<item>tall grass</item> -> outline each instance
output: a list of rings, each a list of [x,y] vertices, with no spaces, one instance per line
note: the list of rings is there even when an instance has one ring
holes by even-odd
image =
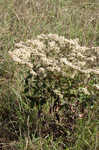
[[[62,78],[57,75],[48,74],[47,78],[33,78],[29,72],[29,69],[24,67],[25,66],[16,65],[8,55],[8,51],[13,49],[16,42],[22,41],[26,41],[26,39],[30,39],[42,33],[53,33],[64,36],[69,39],[72,38],[80,38],[80,44],[91,47],[92,46],[99,46],[99,2],[96,0],[93,1],[89,0],[45,0],[12,0],[14,1],[6,0],[1,0],[0,3],[0,146],[3,150],[7,149],[18,150],[48,150],[52,149],[54,150],[58,149],[71,150],[98,150],[99,148],[99,114],[99,103],[98,99],[99,95],[99,91],[93,88],[93,84],[99,83],[99,79],[95,75],[91,75],[89,81],[85,84],[82,79],[82,75],[80,73],[75,79],[69,78]],[[61,101],[59,98],[51,89],[57,89],[59,88],[65,93],[65,97]],[[87,86],[91,94],[90,96],[81,91],[80,94],[78,88],[83,88]]]

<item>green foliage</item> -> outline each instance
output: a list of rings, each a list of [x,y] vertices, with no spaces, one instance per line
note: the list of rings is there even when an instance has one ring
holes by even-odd
[[[27,119],[29,115],[29,128],[27,132],[29,132],[31,137],[33,133],[36,137],[42,137],[53,136],[53,140],[57,141],[57,140],[61,139],[65,149],[66,145],[70,146],[76,142],[75,140],[78,138],[75,132],[76,131],[78,126],[76,127],[77,122],[82,122],[81,126],[83,127],[84,126],[83,117],[87,121],[88,110],[91,110],[91,106],[95,105],[96,97],[92,95],[88,95],[83,92],[79,92],[79,87],[83,86],[85,84],[81,82],[80,83],[80,78],[81,74],[73,79],[68,77],[61,77],[58,73],[57,75],[53,73],[49,72],[48,73],[46,77],[39,77],[41,76],[33,77],[30,73],[26,76],[24,84],[23,97],[26,101],[27,102],[23,102],[22,106],[24,111],[24,117],[23,119],[23,114],[21,114],[22,116],[20,117],[24,120],[19,120],[22,124],[22,128],[26,131],[27,125]],[[83,114],[82,118],[81,119],[79,114]],[[79,121],[80,118],[82,121]],[[23,125],[25,124],[26,126]]]

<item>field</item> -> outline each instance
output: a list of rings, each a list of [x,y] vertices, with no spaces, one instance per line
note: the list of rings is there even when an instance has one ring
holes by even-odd
[[[24,65],[16,64],[9,55],[7,51],[13,51],[15,48],[15,44],[21,41],[26,42],[27,39],[33,39],[37,37],[37,35],[50,33],[54,34],[58,34],[59,36],[63,36],[67,39],[74,39],[78,38],[81,46],[92,47],[99,47],[99,0],[12,0],[0,0],[0,149],[3,150],[99,150],[99,86],[97,90],[93,87],[94,83],[99,85],[99,75],[91,74],[87,82],[86,82],[82,73],[79,73],[75,78],[67,77],[63,77],[58,74],[52,73],[49,72],[45,78],[41,78],[40,76],[32,77],[27,66],[26,68]],[[57,89],[64,93],[62,99],[60,94],[57,94]],[[88,91],[81,91],[78,89],[86,89],[87,87]]]

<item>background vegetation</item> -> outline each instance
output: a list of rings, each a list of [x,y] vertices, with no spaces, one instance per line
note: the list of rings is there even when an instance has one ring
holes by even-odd
[[[8,51],[14,49],[14,44],[20,41],[24,41],[35,37],[39,34],[44,33],[53,33],[64,36],[69,39],[78,38],[80,39],[80,44],[90,47],[93,46],[99,46],[99,0],[30,0],[0,0],[0,149],[5,150],[37,150],[63,150],[98,150],[99,148],[99,101],[99,90],[93,89],[93,84],[99,83],[99,77],[93,74],[91,74],[87,84],[82,77],[82,74],[80,74],[73,79],[68,77],[69,78],[63,78],[56,74],[51,74],[49,72],[47,78],[42,78],[38,77],[34,78],[30,75],[28,68],[23,67],[25,66],[16,65],[8,55]],[[52,89],[58,89],[59,87],[64,94],[64,98],[60,98]],[[84,88],[87,87],[90,92],[90,95],[86,94],[82,91],[79,91],[80,88]]]

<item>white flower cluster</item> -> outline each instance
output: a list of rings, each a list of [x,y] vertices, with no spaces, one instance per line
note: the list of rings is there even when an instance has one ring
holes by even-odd
[[[46,75],[46,72],[49,71],[61,73],[62,75],[66,75],[71,69],[73,73],[74,71],[74,70],[82,72],[87,74],[93,72],[97,74],[99,74],[99,47],[93,47],[89,48],[87,47],[83,47],[79,45],[79,41],[78,39],[70,40],[72,39],[69,40],[62,36],[58,36],[57,34],[41,34],[34,40],[28,40],[25,42],[21,42],[16,44],[15,47],[16,47],[14,51],[9,51],[10,56],[14,59],[13,60],[21,64],[25,64],[29,66],[31,71],[34,75],[41,74]]]

